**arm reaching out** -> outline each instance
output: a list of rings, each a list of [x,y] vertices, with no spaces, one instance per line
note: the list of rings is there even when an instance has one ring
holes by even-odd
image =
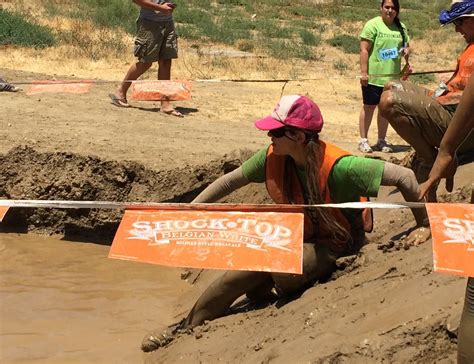
[[[211,184],[198,195],[192,202],[195,203],[203,203],[214,202],[226,196],[236,190],[248,184],[249,182],[247,178],[243,175],[242,166],[233,171],[224,175],[220,177]]]

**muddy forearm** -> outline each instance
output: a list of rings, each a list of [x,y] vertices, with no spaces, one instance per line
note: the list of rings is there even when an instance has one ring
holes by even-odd
[[[384,186],[396,186],[400,191],[406,201],[413,202],[418,202],[420,189],[414,173],[411,169],[410,169],[386,162],[381,184]],[[426,210],[425,208],[415,208],[411,210],[414,216],[418,226],[429,226],[429,223]]]
[[[242,168],[240,167],[233,171],[222,176],[215,181],[211,184],[195,198],[192,202],[195,203],[205,203],[214,202],[226,196],[232,192],[248,184],[249,182],[247,178],[243,175]]]

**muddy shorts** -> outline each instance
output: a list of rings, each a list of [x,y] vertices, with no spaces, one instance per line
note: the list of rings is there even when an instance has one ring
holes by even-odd
[[[424,88],[405,81],[398,81],[393,83],[391,90],[393,99],[394,109],[396,113],[402,116],[407,117],[413,127],[419,131],[419,135],[423,137],[429,145],[438,148],[455,111],[455,107],[446,107],[437,102],[435,99],[428,95],[428,90]],[[470,135],[464,141],[459,148],[459,152],[463,152],[474,149],[474,133],[471,131]]]
[[[139,62],[155,62],[159,60],[176,59],[178,54],[177,37],[173,21],[153,21],[139,18],[137,21],[137,32],[135,40],[134,55],[138,58]]]

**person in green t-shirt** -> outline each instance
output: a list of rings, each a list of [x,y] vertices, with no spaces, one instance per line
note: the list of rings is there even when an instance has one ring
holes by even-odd
[[[406,27],[399,19],[400,6],[398,0],[383,0],[380,9],[381,15],[369,20],[365,25],[360,35],[360,80],[363,98],[363,107],[360,113],[359,122],[360,139],[358,149],[364,153],[372,153],[372,148],[368,141],[368,133],[374,111],[380,102],[380,98],[383,91],[384,84],[394,78],[376,76],[382,74],[399,74],[401,70],[401,58],[404,57],[408,65],[409,53],[409,38]],[[389,122],[378,113],[377,117],[378,139],[374,149],[384,152],[393,152],[392,148],[388,145],[385,139]]]
[[[289,95],[282,97],[271,115],[259,120],[255,124],[258,129],[267,131],[272,143],[269,147],[261,150],[233,171],[217,179],[194,199],[194,203],[214,202],[243,186],[253,182],[266,183],[267,191],[276,204],[318,204],[328,202],[343,202],[358,201],[363,197],[377,196],[380,186],[396,186],[407,201],[418,201],[419,189],[413,170],[379,160],[354,156],[334,145],[320,140],[319,135],[323,125],[323,119],[319,107],[306,96]],[[316,281],[325,281],[336,269],[336,260],[342,256],[356,254],[364,244],[365,232],[371,219],[366,219],[361,209],[308,208],[304,210],[305,225],[303,243],[303,275],[247,271],[227,271],[206,289],[187,316],[180,323],[167,327],[163,327],[146,335],[142,343],[142,350],[147,352],[155,350],[171,341],[177,332],[224,315],[235,300],[245,293],[249,299],[265,299],[289,296],[314,285]],[[412,209],[417,225],[405,240],[406,244],[420,244],[431,236],[425,209]]]

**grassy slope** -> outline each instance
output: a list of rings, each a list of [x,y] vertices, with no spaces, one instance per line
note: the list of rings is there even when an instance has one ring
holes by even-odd
[[[379,12],[373,0],[348,0],[322,1],[296,0],[291,2],[280,0],[266,0],[260,1],[242,0],[192,1],[177,0],[175,19],[181,38],[181,56],[174,68],[175,77],[201,78],[228,77],[311,77],[318,73],[341,75],[354,75],[358,73],[357,37],[364,22]],[[84,0],[80,2],[69,0],[33,0],[1,3],[2,8],[17,12],[32,22],[50,28],[55,37],[56,44],[48,49],[15,48],[8,52],[1,52],[0,67],[10,67],[14,58],[14,68],[49,73],[52,68],[59,74],[71,74],[70,70],[74,68],[74,74],[108,78],[112,77],[112,69],[121,69],[133,60],[130,49],[132,43],[135,17],[137,12],[136,6],[129,0]],[[417,70],[445,67],[452,64],[455,58],[452,48],[442,44],[456,44],[456,53],[464,46],[451,29],[439,29],[437,18],[439,10],[448,6],[449,0],[431,1],[416,0],[407,2],[402,9],[401,19],[408,25],[415,52],[413,59]],[[242,61],[223,56],[208,56],[205,49],[209,47],[228,48],[251,52],[260,58]],[[38,58],[38,62],[31,68],[30,57]],[[432,46],[436,47],[436,59],[432,51]],[[436,38],[437,44],[429,43]],[[338,44],[337,49],[329,44]]]

